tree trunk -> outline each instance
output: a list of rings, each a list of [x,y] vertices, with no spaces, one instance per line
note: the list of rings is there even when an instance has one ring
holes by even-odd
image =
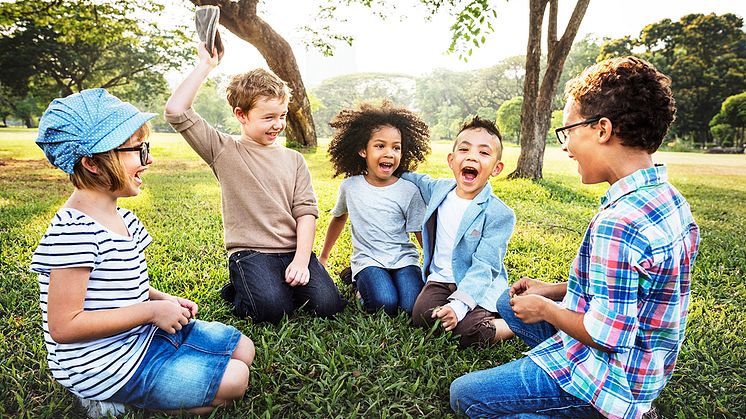
[[[221,8],[220,23],[237,36],[253,45],[262,54],[271,70],[288,83],[293,92],[288,107],[288,114],[287,137],[290,142],[306,147],[317,146],[317,139],[310,104],[292,49],[285,39],[272,29],[270,25],[257,16],[257,6],[258,0],[189,0],[196,5],[216,5]]]
[[[27,129],[28,128],[37,128],[37,125],[33,117],[33,116],[28,115],[30,116],[23,116],[22,118]]]
[[[572,15],[561,38],[557,40],[557,17],[558,9],[557,0],[530,0],[529,35],[526,62],[526,75],[524,85],[524,100],[522,111],[520,140],[521,150],[516,169],[508,178],[518,178],[541,179],[547,132],[551,123],[552,99],[560,78],[564,64],[590,0],[578,0]],[[550,7],[547,40],[548,49],[547,58],[547,68],[539,86],[539,70],[541,58],[541,34],[547,3]]]

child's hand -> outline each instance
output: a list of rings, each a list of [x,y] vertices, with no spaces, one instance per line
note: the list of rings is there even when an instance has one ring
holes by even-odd
[[[450,331],[454,329],[458,323],[458,320],[456,314],[452,308],[446,305],[447,306],[436,307],[433,311],[431,317],[441,320],[443,329],[446,331]]]
[[[326,257],[322,255],[318,259],[319,263],[325,268],[327,267],[328,257]]]
[[[538,280],[526,277],[522,277],[519,281],[515,282],[511,287],[509,294],[511,297],[516,295],[533,294],[541,294],[542,289],[550,285],[549,284]]]
[[[293,260],[289,265],[285,273],[285,281],[291,286],[302,286],[306,285],[309,281],[310,277],[310,273],[308,268],[307,263],[303,263]]]
[[[180,306],[185,308],[189,310],[190,314],[190,318],[195,318],[197,314],[198,310],[198,305],[194,302],[188,299],[179,297],[175,297],[176,301]]]
[[[545,304],[556,304],[544,296],[536,295],[515,295],[510,298],[510,303],[517,318],[528,324],[536,323],[545,319],[544,310],[546,306]]]
[[[200,63],[207,63],[212,69],[218,65],[220,57],[218,55],[217,48],[213,47],[213,55],[211,56],[207,49],[206,43],[203,42],[198,44],[198,58]]]
[[[152,317],[152,323],[154,324],[160,329],[170,334],[176,333],[176,331],[181,330],[184,325],[188,324],[191,314],[189,309],[181,306],[179,303],[172,300],[157,300],[149,302],[153,310]]]

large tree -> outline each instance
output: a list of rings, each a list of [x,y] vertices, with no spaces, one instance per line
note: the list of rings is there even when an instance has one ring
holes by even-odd
[[[85,88],[102,87],[120,92],[137,94],[149,90],[161,90],[165,83],[161,73],[180,66],[189,54],[183,47],[186,38],[180,30],[161,30],[154,22],[134,17],[138,13],[152,16],[162,11],[162,6],[156,3],[141,4],[133,0],[67,0],[45,1],[19,0],[0,3],[0,74],[0,101],[12,103],[18,117],[27,118],[21,111],[24,103],[48,103],[54,96],[65,96]]]
[[[558,39],[557,30],[558,0],[530,0],[529,9],[529,32],[526,59],[526,73],[524,87],[520,141],[521,149],[516,170],[509,175],[510,178],[523,178],[538,179],[542,178],[543,159],[546,143],[546,133],[551,123],[553,97],[558,85],[564,64],[590,0],[578,0],[563,35]],[[541,51],[541,35],[547,7],[549,7],[549,14],[546,43],[547,45],[546,68],[542,78],[540,73],[542,52]]]
[[[257,14],[257,6],[260,0],[189,0],[196,5],[215,5],[221,8],[220,24],[240,38],[250,43],[262,54],[271,70],[288,83],[293,92],[288,108],[289,113],[288,117],[287,134],[289,140],[305,147],[317,145],[316,132],[309,99],[294,55],[288,42]]]

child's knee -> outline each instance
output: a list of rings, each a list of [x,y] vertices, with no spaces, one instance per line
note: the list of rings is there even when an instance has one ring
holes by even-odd
[[[496,311],[500,316],[504,318],[506,313],[512,313],[512,307],[510,304],[510,298],[509,289],[503,292],[498,299],[496,305]]]
[[[237,400],[243,397],[249,385],[249,368],[247,364],[236,359],[229,360],[214,401],[218,404],[233,400]]]
[[[253,362],[255,355],[255,347],[252,340],[247,337],[242,335],[232,355],[232,359],[236,359],[244,362],[247,366],[251,366]]]

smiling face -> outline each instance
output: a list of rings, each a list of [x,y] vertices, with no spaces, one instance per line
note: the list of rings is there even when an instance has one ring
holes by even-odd
[[[457,183],[456,193],[460,197],[466,199],[472,199],[478,195],[487,183],[490,177],[498,175],[503,170],[503,164],[500,160],[501,150],[498,138],[481,128],[464,130],[458,135],[455,144],[454,151],[448,155],[448,163],[453,173]]]
[[[371,185],[378,186],[387,186],[396,182],[397,178],[392,175],[400,165],[402,150],[402,140],[399,130],[389,125],[385,125],[372,131],[371,136],[366,145],[365,149],[359,151],[359,155],[366,160],[367,172],[364,177]]]
[[[235,108],[234,112],[242,127],[242,136],[246,139],[265,146],[273,144],[279,135],[286,127],[286,119],[288,111],[288,99],[262,97],[256,101],[255,105],[250,109],[248,113],[244,113],[240,108]]]
[[[122,165],[125,178],[123,183],[123,187],[116,192],[116,197],[127,197],[136,196],[141,192],[141,188],[143,183],[142,179],[142,175],[154,161],[152,155],[148,154],[146,165],[142,165],[140,157],[140,152],[136,151],[119,152],[119,159]],[[138,147],[143,143],[143,139],[137,137],[137,134],[135,134],[118,148]]]
[[[568,154],[568,156],[577,162],[578,166],[577,170],[581,177],[581,181],[586,184],[594,184],[609,181],[609,174],[607,170],[604,155],[600,147],[598,131],[596,128],[599,123],[591,123],[593,124],[581,125],[566,130],[567,139],[561,148]],[[580,114],[578,105],[571,99],[568,100],[563,112],[563,125],[570,125],[587,119]]]

